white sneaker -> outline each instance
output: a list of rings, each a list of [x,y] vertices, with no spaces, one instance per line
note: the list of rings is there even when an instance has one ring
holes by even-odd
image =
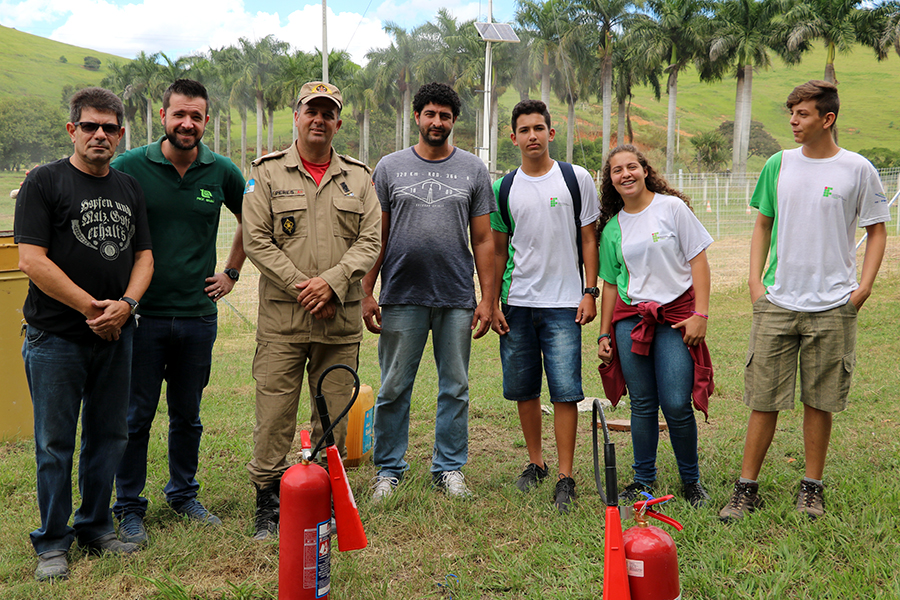
[[[381,502],[392,494],[399,483],[399,478],[377,475],[372,480],[371,486],[373,490],[372,499],[373,503],[377,504]]]
[[[474,497],[472,493],[467,487],[464,480],[464,474],[460,471],[444,471],[440,476],[436,484],[444,490],[449,497],[458,498],[469,498]]]

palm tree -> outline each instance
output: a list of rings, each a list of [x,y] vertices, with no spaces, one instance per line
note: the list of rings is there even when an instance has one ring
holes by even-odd
[[[377,104],[375,89],[376,69],[370,64],[365,68],[361,69],[341,88],[345,104],[345,111],[348,104],[351,108],[353,115],[359,126],[360,132],[358,159],[367,164],[369,160],[369,138],[371,111]]]
[[[132,125],[143,100],[133,84],[133,69],[130,62],[121,63],[113,60],[108,66],[109,74],[101,81],[101,86],[113,90],[121,90],[118,94],[122,100],[124,105],[125,150],[131,150]]]
[[[377,61],[378,69],[378,76],[377,85],[382,91],[394,84],[402,99],[398,106],[398,135],[402,127],[402,147],[408,147],[410,143],[410,122],[412,89],[414,85],[414,70],[420,58],[421,47],[418,30],[407,31],[395,23],[386,22],[383,27],[386,32],[394,38],[390,46],[384,49],[369,52],[366,57],[372,61]]]
[[[262,135],[267,93],[273,85],[278,85],[278,78],[282,68],[281,59],[288,49],[288,43],[275,39],[274,35],[270,34],[254,43],[246,38],[239,38],[241,53],[240,69],[237,83],[245,88],[253,97],[255,101],[257,133],[256,142],[256,157],[263,155]]]
[[[159,66],[158,62],[159,54],[147,54],[142,50],[131,63],[133,70],[132,74],[133,80],[133,91],[141,96],[144,100],[146,104],[146,112],[147,146],[152,142],[152,125],[153,121],[152,90],[159,70]]]
[[[578,8],[581,18],[594,30],[597,40],[597,49],[601,64],[600,71],[601,78],[603,155],[604,162],[609,152],[612,104],[613,62],[613,52],[621,30],[627,28],[634,15],[632,11],[635,3],[631,0],[578,0]]]
[[[221,109],[225,117],[226,139],[226,156],[232,157],[231,131],[232,127],[232,108],[235,106],[232,101],[232,95],[237,79],[238,68],[240,63],[240,50],[233,46],[210,50],[210,57],[215,70],[216,79],[219,83],[221,97]],[[218,126],[216,126],[218,142]]]
[[[542,2],[535,0],[520,0],[516,14],[516,20],[522,29],[526,30],[530,36],[531,42],[530,46],[533,58],[540,61],[541,79],[541,100],[549,107],[551,67],[558,52],[562,35],[561,31],[570,18],[571,12],[571,7],[568,0],[546,0]]]
[[[706,0],[646,0],[647,14],[638,14],[626,35],[628,42],[635,44],[638,60],[663,67],[668,74],[667,91],[669,97],[667,116],[666,172],[670,174],[674,170],[675,147],[675,135],[678,76],[682,70],[703,54],[709,25]]]
[[[736,77],[736,91],[732,164],[732,171],[738,175],[746,172],[749,144],[752,101],[752,78],[755,69],[767,69],[772,65],[768,50],[773,46],[775,39],[772,34],[778,14],[778,6],[774,0],[726,0],[716,6],[716,14],[709,46],[709,59],[715,63],[724,59],[733,66]]]
[[[870,28],[877,19],[878,13],[874,13],[867,7],[870,3],[865,0],[804,0],[800,2],[783,1],[787,48],[792,51],[803,51],[812,40],[822,40],[826,50],[825,81],[837,84],[836,73],[834,63],[837,53],[849,51],[856,42],[863,43],[873,47],[879,60],[886,58],[887,52],[885,45],[879,41]]]
[[[314,78],[313,72],[318,64],[318,73],[321,73],[321,60],[316,61],[314,55],[299,50],[291,54],[286,55],[282,63],[282,70],[280,74],[281,85],[292,109],[295,109],[300,89],[304,83]],[[292,140],[297,137],[296,123],[292,120]]]
[[[634,58],[633,49],[623,44],[614,44],[613,49],[613,69],[615,94],[618,106],[617,129],[617,146],[626,143],[633,143],[633,132],[630,116],[631,100],[633,96],[633,88],[638,85],[651,87],[658,102],[661,97],[661,86],[660,82],[661,68],[657,65],[642,63]]]
[[[574,153],[574,138],[576,126],[575,113],[575,103],[588,92],[588,82],[593,79],[596,68],[595,57],[590,44],[586,43],[584,35],[585,31],[573,21],[566,24],[560,24],[560,39],[559,50],[555,55],[553,74],[553,88],[558,98],[567,104],[566,162],[572,162]]]

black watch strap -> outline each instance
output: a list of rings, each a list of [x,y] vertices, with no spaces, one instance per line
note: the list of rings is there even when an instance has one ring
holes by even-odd
[[[223,272],[231,279],[236,282],[240,279],[240,273],[237,269],[231,268],[226,268]]]
[[[119,300],[125,302],[130,305],[131,309],[131,315],[134,316],[139,305],[137,301],[129,297],[123,296]]]
[[[594,298],[598,298],[600,293],[600,289],[597,287],[588,287],[584,288],[583,294],[589,294],[593,296]]]

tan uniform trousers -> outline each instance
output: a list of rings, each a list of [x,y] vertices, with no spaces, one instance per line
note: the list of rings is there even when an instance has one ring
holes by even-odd
[[[288,461],[295,435],[299,397],[303,385],[304,367],[307,372],[311,406],[312,442],[314,448],[323,433],[315,403],[316,386],[323,371],[334,364],[346,364],[354,369],[358,368],[359,343],[340,344],[266,342],[259,341],[253,363],[253,376],[256,381],[256,424],[253,435],[254,439],[253,459],[247,465],[252,483],[264,487],[277,481],[294,461]],[[321,386],[332,422],[347,405],[352,395],[354,384],[352,375],[343,368],[330,372]],[[333,430],[336,445],[340,450],[342,457],[346,457],[347,416]],[[317,458],[325,459],[324,446]]]

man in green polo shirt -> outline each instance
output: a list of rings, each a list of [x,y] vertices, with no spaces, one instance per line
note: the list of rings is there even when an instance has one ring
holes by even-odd
[[[113,510],[120,523],[119,539],[143,544],[148,537],[143,522],[148,502],[142,495],[146,481],[149,432],[159,401],[162,383],[165,379],[169,421],[169,480],[164,489],[166,500],[175,512],[197,522],[218,526],[222,522],[198,501],[196,476],[202,427],[199,413],[202,393],[209,380],[213,344],[217,333],[217,301],[230,292],[237,280],[245,258],[242,243],[241,215],[244,180],[239,169],[228,159],[211,151],[201,141],[208,118],[208,95],[204,86],[194,80],[178,79],[165,91],[160,115],[166,135],[153,144],[131,150],[113,160],[112,167],[135,177],[142,187],[146,200],[151,239],[158,250],[155,275],[140,305],[140,325],[135,331],[128,424],[129,442],[116,474],[116,502]],[[223,272],[216,273],[216,240],[222,203],[235,215],[238,225]]]

